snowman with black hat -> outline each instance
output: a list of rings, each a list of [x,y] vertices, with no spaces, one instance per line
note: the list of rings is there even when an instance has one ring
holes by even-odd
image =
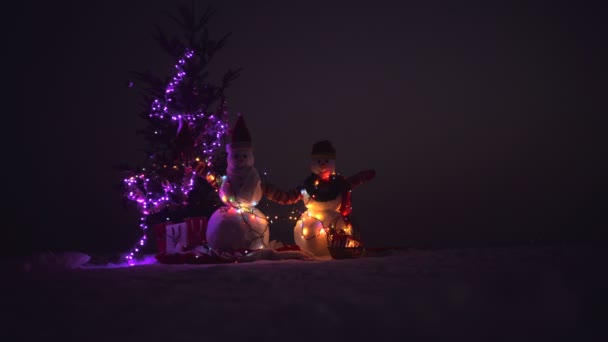
[[[268,183],[262,183],[263,192],[269,200],[282,204],[293,204],[302,200],[306,208],[305,212],[301,215],[294,228],[294,241],[301,249],[318,257],[330,257],[329,247],[362,247],[362,242],[356,235],[350,217],[352,211],[351,198],[351,190],[375,177],[375,170],[371,169],[362,171],[350,177],[344,177],[336,172],[336,151],[329,140],[322,140],[313,144],[310,156],[310,169],[312,173],[305,179],[303,184],[295,189],[284,191]]]

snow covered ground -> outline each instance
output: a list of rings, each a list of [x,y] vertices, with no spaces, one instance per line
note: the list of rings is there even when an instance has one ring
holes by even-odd
[[[605,329],[599,324],[600,312],[605,316],[606,308],[600,305],[599,296],[607,289],[602,279],[606,267],[599,263],[600,247],[562,245],[440,250],[408,250],[350,260],[264,260],[247,263],[208,265],[170,265],[156,264],[119,268],[87,268],[68,270],[10,270],[2,283],[4,321],[0,341],[335,341],[605,341]]]

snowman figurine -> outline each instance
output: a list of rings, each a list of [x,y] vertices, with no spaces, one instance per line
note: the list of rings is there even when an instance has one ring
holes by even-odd
[[[218,193],[224,205],[216,210],[211,216],[208,222],[206,238],[210,247],[220,252],[231,251],[250,251],[267,247],[269,242],[269,225],[266,217],[256,206],[262,197],[261,181],[257,170],[254,166],[254,157],[252,140],[242,115],[239,115],[236,123],[231,133],[231,143],[226,145],[227,153],[227,166],[226,175],[222,177],[222,182]]]
[[[315,256],[323,258],[330,256],[328,247],[333,237],[346,235],[352,237],[349,242],[359,245],[360,241],[354,235],[353,228],[349,218],[352,210],[351,201],[351,192],[353,188],[370,180],[376,175],[374,170],[361,171],[353,176],[346,178],[336,173],[336,152],[330,141],[324,140],[313,144],[310,163],[311,175],[305,179],[304,184],[296,189],[285,191],[278,189],[271,184],[263,184],[264,193],[268,199],[283,204],[292,204],[302,200],[307,210],[301,215],[294,228],[294,241],[301,249]],[[342,247],[358,247],[354,245],[346,245]]]

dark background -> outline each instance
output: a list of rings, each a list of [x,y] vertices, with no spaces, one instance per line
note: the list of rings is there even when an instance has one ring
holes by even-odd
[[[285,187],[295,186],[308,175],[308,155],[313,141],[330,138],[337,150],[337,170],[346,176],[370,167],[378,171],[375,179],[353,191],[354,214],[368,246],[460,246],[508,243],[602,241],[608,224],[608,183],[606,95],[605,15],[598,6],[581,2],[562,3],[480,4],[446,1],[344,3],[267,1],[196,1],[199,9],[210,3],[219,10],[210,27],[213,36],[233,33],[210,70],[219,78],[228,68],[245,68],[227,93],[232,123],[238,112],[244,114],[255,143],[257,169],[268,172],[273,183]],[[2,253],[28,253],[41,250],[114,251],[130,248],[140,235],[137,211],[127,203],[118,187],[122,180],[113,165],[141,162],[143,139],[134,133],[142,125],[137,87],[128,88],[129,72],[150,70],[163,77],[173,71],[174,62],[153,39],[154,23],[170,29],[165,15],[175,12],[175,1],[22,1],[15,10],[4,12],[4,66],[6,73],[4,118],[5,226],[9,238]],[[273,237],[290,242],[293,223],[271,225]]]

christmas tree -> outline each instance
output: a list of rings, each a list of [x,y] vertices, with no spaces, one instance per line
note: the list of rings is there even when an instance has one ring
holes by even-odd
[[[225,167],[225,138],[228,127],[225,90],[239,76],[241,69],[226,71],[217,85],[210,81],[208,68],[214,56],[225,45],[230,33],[216,40],[209,38],[208,23],[216,12],[208,6],[200,15],[195,13],[194,2],[191,7],[178,5],[178,16],[169,15],[170,19],[176,23],[179,33],[170,36],[157,26],[155,38],[164,51],[177,61],[173,74],[162,79],[147,72],[131,72],[135,81],[129,81],[129,86],[137,84],[141,94],[143,110],[138,115],[147,122],[145,128],[137,132],[144,137],[147,144],[144,151],[147,157],[141,164],[133,168],[123,168],[124,175],[125,197],[135,202],[141,214],[140,227],[145,231],[137,246],[125,257],[130,260],[142,249],[147,238],[147,229],[157,223],[169,221],[178,222],[186,217],[209,216],[220,204],[214,181],[197,177],[197,170],[204,169],[210,175],[223,171]]]

